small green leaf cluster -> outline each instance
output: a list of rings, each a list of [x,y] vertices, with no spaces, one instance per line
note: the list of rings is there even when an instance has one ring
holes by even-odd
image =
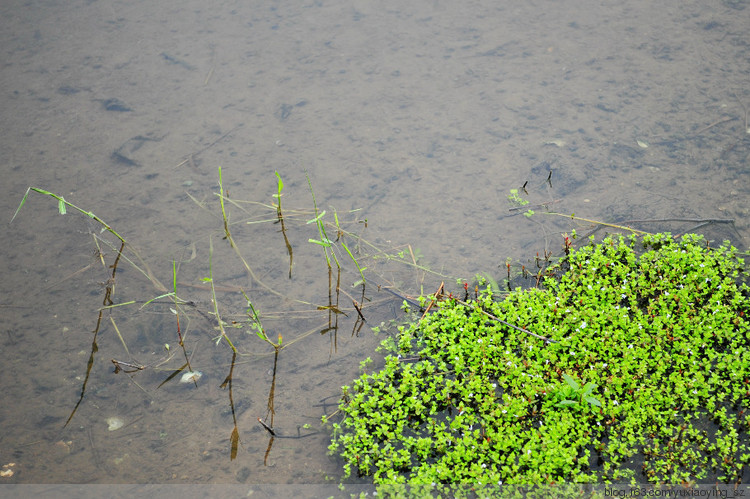
[[[565,407],[580,408],[584,407],[584,403],[597,407],[602,407],[601,402],[592,396],[592,392],[597,388],[597,384],[590,382],[582,387],[569,375],[564,372],[562,376],[566,384],[555,391],[553,395],[557,402],[555,407]]]
[[[437,312],[400,329],[398,339],[388,338],[382,345],[389,353],[381,370],[363,374],[346,390],[340,409],[346,417],[334,425],[330,451],[343,457],[345,475],[371,475],[376,483],[443,484],[582,483],[736,481],[750,462],[748,401],[750,397],[750,291],[744,283],[744,263],[730,245],[711,250],[701,238],[690,234],[677,241],[667,233],[639,238],[614,236],[570,252],[558,268],[567,270],[558,278],[548,278],[544,289],[516,290],[497,302],[490,286],[469,304],[448,299]],[[490,319],[486,313],[555,341],[549,343]]]
[[[522,207],[528,204],[530,202],[519,195],[519,189],[510,189],[509,194],[507,197],[509,204],[513,207]]]

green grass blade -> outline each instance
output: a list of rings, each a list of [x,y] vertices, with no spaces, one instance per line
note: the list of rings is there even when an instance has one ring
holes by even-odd
[[[140,310],[144,308],[153,302],[162,298],[169,297],[176,297],[176,295],[171,292],[169,293],[163,294],[155,297],[145,302],[139,309]]]
[[[314,242],[323,246],[324,248],[324,254],[329,270],[331,266],[328,250],[330,246],[330,242],[325,233],[324,227],[321,218],[324,213],[325,215],[325,210],[320,215],[319,213],[315,196],[311,181],[308,173],[306,171],[306,176],[313,201],[315,217],[311,222],[313,221],[317,222],[318,229],[320,240],[318,241],[310,239],[310,242]],[[336,259],[335,254],[332,252],[334,259]],[[327,245],[323,242],[328,241]],[[336,260],[337,266],[339,262]]]
[[[322,241],[310,238],[309,240],[308,238],[308,242],[312,243],[317,244],[326,248],[332,247],[330,241]]]
[[[277,172],[279,171],[275,171],[275,174],[278,180],[278,192],[277,197],[281,198],[280,197],[282,193],[282,190],[284,186],[283,182],[279,173]]]
[[[101,219],[92,212],[83,209],[67,201],[61,196],[46,190],[34,187],[29,187],[24,196],[11,221],[11,223],[25,203],[30,191],[32,191],[52,197],[58,201],[58,210],[60,214],[67,214],[67,206],[93,219],[104,227],[109,232],[116,237],[123,243],[126,243],[125,239]]]
[[[352,253],[343,241],[344,240],[341,240],[341,244],[352,260],[357,268],[362,279],[362,281],[363,285],[366,281],[363,272],[366,268],[361,268],[359,264]]]
[[[323,211],[319,213],[316,217],[306,222],[306,224],[309,224],[319,222],[326,213],[326,212],[324,209]]]
[[[30,191],[31,191],[31,187],[29,187],[26,192],[22,199],[13,216],[10,222],[11,223],[13,222],[20,210],[22,208],[26,201]]]

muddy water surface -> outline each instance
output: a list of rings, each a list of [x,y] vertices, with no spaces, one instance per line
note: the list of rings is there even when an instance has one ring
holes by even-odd
[[[0,212],[9,221],[29,184],[52,191],[106,221],[130,242],[111,289],[117,240],[82,214],[58,215],[55,200],[33,193],[2,239],[1,348],[0,465],[14,463],[14,483],[319,483],[340,474],[339,463],[325,454],[329,439],[319,417],[334,412],[341,385],[349,383],[378,341],[370,326],[401,317],[398,298],[376,290],[375,281],[396,282],[405,293],[432,292],[442,280],[455,291],[455,280],[485,272],[500,278],[508,257],[515,267],[532,262],[535,253],[559,253],[563,233],[587,224],[536,211],[530,218],[508,208],[511,188],[533,204],[546,203],[555,212],[611,222],[638,219],[733,219],[736,223],[706,226],[711,238],[747,246],[750,67],[747,2],[589,2],[585,1],[473,2],[202,2],[40,1],[4,3],[1,12],[0,159],[4,175]],[[338,316],[331,311],[327,270],[316,227],[306,171],[326,221],[339,217],[351,249],[359,242],[373,282],[364,301],[351,286],[360,277],[345,252],[339,251],[343,268]],[[233,420],[227,390],[220,388],[229,371],[232,351],[218,337],[208,285],[209,245],[220,310],[229,326],[247,324],[245,292],[259,310],[270,339],[284,341],[273,386],[273,349],[250,330],[227,327],[241,354],[233,372],[233,396],[240,440],[236,459],[230,460]],[[192,366],[204,374],[195,385],[174,380],[158,387],[184,360],[177,335],[177,319],[167,298],[144,304],[172,289],[172,261],[179,262],[178,295],[193,303],[180,308],[180,328]],[[294,262],[292,276],[280,226],[259,220],[274,220],[275,170],[281,174]],[[225,241],[218,198],[218,166],[222,171],[237,252]],[[268,451],[269,435],[256,419],[269,417],[269,391],[274,387],[274,425],[280,436]],[[115,304],[134,303],[104,311],[95,344],[91,344],[108,285]],[[688,230],[697,222],[640,224],[646,230]],[[113,359],[147,367],[139,372],[114,374]],[[351,298],[364,303],[368,324],[360,329]],[[373,246],[435,272],[379,257]],[[71,421],[65,426],[86,381],[85,393]],[[109,431],[114,417],[123,427]]]

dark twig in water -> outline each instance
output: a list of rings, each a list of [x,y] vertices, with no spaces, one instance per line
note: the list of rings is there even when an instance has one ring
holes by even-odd
[[[276,436],[276,434],[274,430],[259,417],[257,419],[260,424],[273,436]]]

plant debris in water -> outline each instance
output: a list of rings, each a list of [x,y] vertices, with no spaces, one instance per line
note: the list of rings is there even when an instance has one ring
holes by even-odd
[[[712,250],[700,236],[688,235],[677,241],[665,233],[637,238],[614,236],[572,251],[557,269],[567,271],[559,278],[548,278],[544,289],[515,290],[502,301],[493,300],[491,286],[467,304],[448,298],[436,313],[401,329],[398,338],[388,337],[382,345],[390,352],[382,369],[368,373],[369,361],[363,363],[363,374],[345,389],[340,408],[345,418],[334,424],[331,451],[344,459],[345,477],[371,475],[375,483],[448,484],[644,483],[737,483],[746,475],[750,457],[748,401],[750,397],[750,309],[743,262],[728,244]],[[484,312],[555,341],[549,343],[491,320]]]

